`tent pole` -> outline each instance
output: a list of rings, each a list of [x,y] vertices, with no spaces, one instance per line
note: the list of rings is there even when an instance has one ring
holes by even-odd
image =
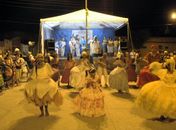
[[[40,48],[42,39],[41,41],[42,38],[41,33],[41,24],[40,22],[39,29],[39,33],[37,46],[37,54],[40,53]]]
[[[37,49],[37,53],[40,53],[40,48],[41,44],[40,46],[41,42],[41,23],[39,26],[39,33],[38,40]]]
[[[88,11],[87,4],[87,0],[85,0],[85,4],[86,16],[86,47],[88,44]]]
[[[131,46],[132,50],[134,50],[134,48],[132,40],[131,32],[129,22],[128,20],[127,26],[127,30],[128,42],[128,46],[132,45]]]
[[[127,27],[127,35],[128,47],[129,48],[130,48],[130,41],[129,28],[129,22],[128,20]],[[129,50],[129,49],[128,49],[128,50]]]
[[[40,53],[45,54],[45,50],[44,47],[45,49],[44,38],[44,31],[42,23],[40,24],[41,36],[41,41],[40,46],[39,50],[40,48]]]

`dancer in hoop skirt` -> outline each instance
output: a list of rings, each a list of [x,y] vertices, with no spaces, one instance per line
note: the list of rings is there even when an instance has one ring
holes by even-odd
[[[115,63],[117,66],[117,67],[112,70],[109,75],[109,83],[110,87],[111,87],[118,90],[118,93],[122,93],[124,92],[129,94],[128,78],[127,72],[126,71],[124,67],[122,66],[124,66],[122,61],[118,59],[117,59]]]
[[[170,121],[170,118],[176,118],[176,78],[175,63],[174,59],[168,59],[166,62],[167,73],[163,76],[160,76],[164,78],[159,79],[161,80],[151,82],[144,85],[141,90],[137,98],[136,102],[138,106],[156,115],[160,116],[161,117],[156,120],[163,121]]]
[[[86,78],[86,71],[90,69],[92,65],[89,60],[88,57],[88,53],[84,51],[82,53],[82,58],[80,59],[80,63],[77,63],[79,64],[75,66],[70,70],[69,85],[70,85],[74,88],[78,90],[83,88],[84,86],[85,88]]]
[[[77,112],[81,114],[79,115],[90,117],[97,117],[105,115],[104,108],[104,95],[101,89],[100,88],[100,79],[97,79],[99,78],[95,76],[95,69],[92,69],[87,72],[88,75],[86,79],[86,87],[85,87],[80,91],[78,96],[75,98],[74,102],[77,108]]]
[[[42,54],[38,54],[36,58],[36,64],[34,68],[34,70],[31,77],[33,79],[25,85],[25,95],[29,102],[33,102],[34,104],[40,108],[41,113],[40,117],[46,115],[44,116],[48,116],[49,115],[48,106],[52,101],[53,103],[54,101],[55,105],[60,106],[62,103],[62,97],[58,89],[57,83],[53,81],[50,77],[52,76],[53,72],[51,66],[47,63],[44,62],[44,58]]]

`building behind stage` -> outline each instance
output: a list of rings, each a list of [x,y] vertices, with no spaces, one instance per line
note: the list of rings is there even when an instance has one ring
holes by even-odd
[[[139,50],[141,50],[141,52],[146,53],[148,52],[151,45],[153,45],[153,44],[158,46],[160,50],[172,52],[176,52],[176,37],[151,37],[143,43],[143,47]]]

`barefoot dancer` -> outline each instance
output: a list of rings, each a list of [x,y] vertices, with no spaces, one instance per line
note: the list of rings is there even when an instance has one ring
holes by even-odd
[[[47,116],[49,115],[48,108],[48,104],[54,101],[55,105],[60,106],[62,103],[62,97],[58,90],[57,83],[53,81],[50,77],[52,76],[53,72],[51,66],[47,63],[44,62],[44,58],[42,54],[38,54],[36,58],[36,64],[34,68],[34,70],[32,76],[33,81],[32,79],[30,82],[29,81],[25,87],[25,94],[28,100],[34,102],[36,106],[39,106],[41,113],[40,117],[41,116],[44,116],[44,108],[45,110],[45,115]]]

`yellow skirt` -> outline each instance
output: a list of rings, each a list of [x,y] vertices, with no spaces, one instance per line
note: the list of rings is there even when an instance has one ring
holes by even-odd
[[[155,82],[146,83],[148,84],[144,85],[139,94],[136,101],[136,104],[140,107],[159,116],[163,115],[169,117],[176,118],[176,85],[174,84],[166,84],[165,82],[161,81],[153,81]]]

